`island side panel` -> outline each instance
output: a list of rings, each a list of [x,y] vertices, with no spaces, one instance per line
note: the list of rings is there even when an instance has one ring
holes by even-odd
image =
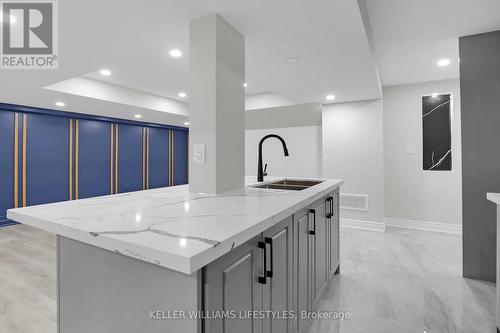
[[[201,332],[200,320],[193,319],[151,319],[151,311],[165,311],[161,314],[155,313],[153,317],[162,317],[175,314],[166,312],[184,310],[187,318],[190,311],[201,310],[201,271],[187,275],[142,261],[66,238],[57,235],[58,291],[58,333],[127,333],[146,332],[151,333],[162,332]]]

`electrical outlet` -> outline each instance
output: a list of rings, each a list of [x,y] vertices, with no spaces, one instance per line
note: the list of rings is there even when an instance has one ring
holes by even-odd
[[[205,164],[205,144],[194,144],[192,149],[193,161],[194,164]]]

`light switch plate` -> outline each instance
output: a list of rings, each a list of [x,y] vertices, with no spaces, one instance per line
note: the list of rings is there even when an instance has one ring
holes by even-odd
[[[192,155],[193,160],[193,164],[205,164],[206,160],[205,155],[205,144],[193,144]]]

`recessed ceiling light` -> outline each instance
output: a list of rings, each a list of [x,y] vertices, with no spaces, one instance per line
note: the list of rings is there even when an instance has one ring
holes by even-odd
[[[187,126],[191,124],[188,122],[184,122],[184,126],[185,125]]]
[[[179,97],[184,98],[187,96],[185,92],[179,92],[178,95]]]
[[[332,101],[330,100],[335,100],[336,96],[335,98],[335,95],[330,95],[332,94],[326,96],[326,100]]]
[[[283,59],[286,61],[284,62],[290,63],[294,63],[298,62],[299,59],[294,57],[291,57]]]
[[[438,61],[437,64],[437,65],[441,67],[447,66],[452,62],[448,59],[442,59]]]
[[[111,71],[107,69],[102,69],[98,72],[103,76],[109,76],[111,75]]]
[[[134,118],[139,119],[143,118],[141,117],[143,116],[139,114],[135,114],[134,117]]]
[[[62,107],[66,105],[66,104],[63,103],[65,102],[56,102],[56,106]]]
[[[182,56],[182,51],[181,51],[177,49],[173,49],[169,51],[170,56],[175,57],[173,58],[178,58]]]
[[[248,84],[245,82],[243,85],[244,88],[248,87]]]

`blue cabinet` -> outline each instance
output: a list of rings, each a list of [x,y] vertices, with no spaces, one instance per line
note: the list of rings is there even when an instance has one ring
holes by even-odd
[[[75,120],[75,183],[75,199],[91,197],[110,194],[112,186],[112,176],[111,155],[112,151],[111,144],[111,123],[99,121],[87,120]]]
[[[169,144],[169,130],[161,128],[148,128],[149,159],[148,162],[149,181],[148,188],[156,188],[169,186]]]
[[[15,112],[0,110],[0,223],[5,222],[6,218],[6,209],[14,207],[14,164],[15,166],[14,158],[15,126]]]
[[[188,131],[181,128],[84,115],[65,112],[4,104],[0,103],[0,226],[10,223],[6,218],[6,210],[10,208],[92,197],[96,196],[183,184],[187,183],[188,165],[187,153]]]
[[[140,126],[128,125],[124,124],[120,124],[116,126],[117,128],[118,138],[116,141],[116,146],[118,151],[117,162],[117,171],[118,193],[134,191],[143,189],[143,172],[145,171],[143,168],[143,132],[144,128]]]
[[[174,130],[173,133],[173,185],[180,185],[188,183],[188,132],[180,130]]]
[[[25,143],[26,151],[24,155],[26,156],[26,170],[23,174],[23,205],[34,205],[69,200],[69,119],[62,117],[34,114],[25,114],[23,117],[23,127],[26,138]]]

